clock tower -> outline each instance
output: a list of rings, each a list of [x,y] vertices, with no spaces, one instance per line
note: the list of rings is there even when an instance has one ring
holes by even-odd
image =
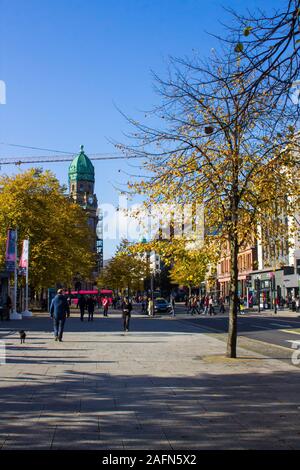
[[[81,145],[80,153],[76,156],[70,165],[68,174],[69,180],[69,191],[71,198],[85,210],[88,214],[88,223],[94,235],[93,240],[93,250],[97,255],[97,273],[101,270],[103,263],[103,240],[98,237],[97,233],[101,233],[97,227],[99,222],[98,213],[98,204],[97,197],[94,193],[95,173],[93,164],[84,151],[84,146]]]

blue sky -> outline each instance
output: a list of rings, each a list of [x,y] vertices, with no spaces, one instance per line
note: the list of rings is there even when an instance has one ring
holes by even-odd
[[[246,6],[251,9],[259,8],[268,10],[281,7],[283,1],[273,0],[250,0],[246,2],[233,0],[0,0],[0,79],[5,81],[7,89],[7,103],[0,106],[0,142],[19,144],[75,152],[84,144],[87,153],[109,153],[116,152],[110,140],[124,141],[123,133],[128,130],[127,123],[117,110],[116,105],[129,115],[140,118],[140,110],[150,108],[152,103],[157,99],[153,92],[151,69],[161,75],[165,72],[169,55],[178,56],[191,55],[195,51],[204,56],[208,55],[215,42],[206,32],[222,33],[222,27],[219,21],[229,21],[227,13],[223,10],[222,5],[242,11]],[[127,173],[134,171],[126,162],[95,162],[96,179],[96,193],[100,202],[118,204],[118,195],[115,186],[121,187],[128,179]],[[0,145],[0,156],[51,155],[47,152],[21,149]],[[53,170],[62,183],[67,184],[68,163],[60,163],[55,165],[43,164],[44,168]],[[108,258],[113,254],[117,241],[105,241],[103,257]],[[14,167],[2,167],[0,172],[10,174],[29,167],[28,165],[19,170]]]

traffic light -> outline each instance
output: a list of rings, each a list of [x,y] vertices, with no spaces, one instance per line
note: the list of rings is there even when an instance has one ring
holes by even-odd
[[[258,291],[260,290],[260,279],[255,279],[255,284],[254,282],[255,286],[255,290]]]

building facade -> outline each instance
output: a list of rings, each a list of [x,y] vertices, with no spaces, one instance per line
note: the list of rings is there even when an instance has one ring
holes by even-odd
[[[299,232],[291,230],[291,226],[299,217],[294,217],[292,221],[286,218],[286,232],[278,237],[275,241],[265,233],[264,234],[258,226],[258,238],[252,246],[248,246],[241,250],[238,258],[239,274],[239,283],[238,292],[239,296],[248,299],[249,304],[259,304],[261,308],[274,308],[275,302],[279,304],[284,299],[295,297],[300,295],[300,245]],[[222,257],[219,261],[217,267],[217,278],[219,291],[219,295],[225,298],[230,295],[230,264],[229,251],[228,246],[224,248]]]
[[[258,249],[258,269],[252,273],[252,289],[255,294],[255,279],[259,280],[260,284],[260,289],[261,305],[273,306],[276,298],[278,299],[290,297],[296,297],[300,292],[300,239],[298,230],[292,230],[295,222],[297,227],[299,216],[296,215],[292,218],[286,217],[286,230],[285,234],[281,236],[279,242],[275,243],[269,239],[260,230],[260,236],[257,243]]]
[[[239,275],[238,280],[238,295],[241,297],[245,297],[247,295],[247,291],[248,281],[251,274],[257,267],[257,246],[254,242],[251,246],[250,244],[240,251],[238,258]],[[228,297],[230,294],[230,266],[229,245],[224,250],[224,255],[219,261],[217,267],[217,278],[219,291],[219,295],[224,298]]]

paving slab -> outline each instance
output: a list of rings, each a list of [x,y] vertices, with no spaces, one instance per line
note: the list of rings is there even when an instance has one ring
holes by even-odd
[[[51,323],[46,315],[38,315],[17,324],[28,332],[25,345],[20,346],[17,331],[12,330],[9,335],[3,327],[3,339],[6,343],[7,363],[0,366],[0,449],[99,449],[103,450],[124,449],[299,449],[300,445],[300,427],[299,368],[291,364],[240,348],[238,359],[225,359],[225,343],[202,332],[191,323],[162,317],[151,319],[138,315],[133,315],[130,332],[125,335],[121,332],[122,322],[119,314],[113,314],[107,319],[96,317],[93,323],[80,323],[77,312],[67,322],[63,343],[54,343]]]

